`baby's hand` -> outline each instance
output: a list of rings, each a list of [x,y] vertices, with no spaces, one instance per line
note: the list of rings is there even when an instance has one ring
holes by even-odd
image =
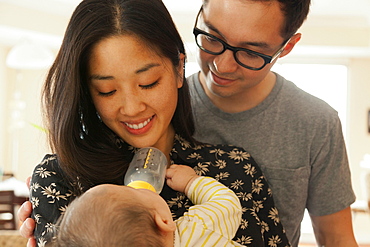
[[[183,165],[172,165],[167,169],[166,174],[166,181],[168,186],[175,190],[180,192],[187,193],[187,191],[191,184],[195,178],[199,177],[191,167]]]

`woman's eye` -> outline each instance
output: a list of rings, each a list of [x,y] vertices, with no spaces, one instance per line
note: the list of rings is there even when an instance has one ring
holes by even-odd
[[[99,92],[99,95],[104,96],[108,96],[112,95],[117,91],[115,90],[111,90],[113,91],[105,92]]]
[[[157,86],[159,82],[157,81],[156,81],[152,83],[147,85],[140,85],[141,88],[146,89],[150,89],[156,86],[156,84]]]

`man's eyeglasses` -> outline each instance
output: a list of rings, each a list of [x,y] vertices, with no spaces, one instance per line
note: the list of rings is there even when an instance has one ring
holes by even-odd
[[[236,47],[230,45],[224,41],[220,39],[215,36],[197,28],[197,24],[199,16],[202,11],[202,7],[197,16],[195,24],[193,31],[196,41],[198,47],[203,51],[213,55],[219,55],[228,49],[233,51],[234,57],[237,63],[242,66],[248,69],[253,70],[260,70],[264,68],[266,64],[270,63],[276,59],[283,51],[290,40],[289,38],[280,49],[271,56],[267,55],[244,48]]]

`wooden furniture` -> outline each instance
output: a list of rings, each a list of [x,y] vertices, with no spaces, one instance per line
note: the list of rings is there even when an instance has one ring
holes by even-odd
[[[14,191],[10,190],[8,191],[0,191],[0,230],[14,230],[16,229],[16,225],[14,207],[14,200],[15,194],[14,196]]]
[[[25,197],[19,197],[15,195],[13,190],[5,190],[1,191],[0,189],[0,230],[16,230],[18,227],[17,222],[18,222],[16,218],[15,209],[16,206],[22,205],[23,202],[27,200],[27,198]]]

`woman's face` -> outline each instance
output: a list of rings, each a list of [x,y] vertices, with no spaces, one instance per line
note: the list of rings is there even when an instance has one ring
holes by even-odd
[[[131,35],[122,35],[108,38],[101,41],[94,46],[88,64],[89,82],[89,89],[94,104],[103,122],[112,130],[125,141],[131,145],[138,148],[152,146],[165,152],[172,148],[174,135],[174,130],[170,123],[177,105],[178,88],[182,87],[182,65],[175,69],[170,60],[159,55],[138,38]]]

